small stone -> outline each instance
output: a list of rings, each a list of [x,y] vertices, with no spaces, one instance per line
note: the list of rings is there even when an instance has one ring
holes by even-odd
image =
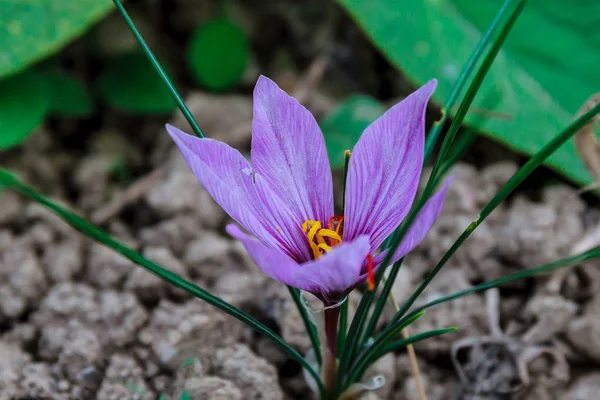
[[[207,280],[214,280],[220,277],[223,270],[223,266],[231,262],[228,256],[230,252],[232,242],[219,235],[209,232],[205,232],[199,236],[186,247],[183,258],[184,261],[190,270],[190,274],[196,277],[200,277]]]
[[[588,374],[581,377],[574,382],[569,389],[564,398],[566,400],[596,400],[600,391],[600,372],[596,372],[594,373]]]
[[[156,398],[154,393],[150,390],[144,379],[144,372],[133,357],[123,354],[117,353],[111,357],[105,376],[96,398],[99,400],[127,399],[128,400],[148,400]]]
[[[159,247],[167,247],[175,254],[181,254],[190,241],[204,234],[201,223],[198,217],[188,213],[184,213],[176,216],[174,218],[162,221],[156,225],[142,229],[139,236],[144,245]]]
[[[100,317],[97,300],[97,291],[89,286],[70,282],[66,282],[55,285],[41,303],[39,309],[32,317],[34,323],[40,326],[56,321],[57,318],[66,319],[74,318],[87,321],[98,321]]]
[[[64,335],[61,339],[60,347],[60,352],[57,363],[66,378],[73,382],[78,381],[81,375],[81,372],[85,369],[99,364],[104,354],[99,338],[93,330],[88,328],[73,319],[69,324],[64,331]],[[43,334],[48,332],[48,330],[43,330]]]
[[[237,307],[245,307],[257,304],[260,299],[257,293],[261,293],[268,278],[266,275],[241,271],[232,271],[219,276],[213,288],[212,292],[231,304]]]
[[[186,99],[186,103],[196,118],[203,123],[203,128],[211,133],[211,138],[224,142],[235,148],[246,146],[250,142],[251,132],[252,110],[252,100],[249,96],[231,95],[214,95],[201,92],[193,92]],[[177,113],[172,123],[174,125],[185,131],[191,132],[188,124],[183,115]]]
[[[373,393],[384,399],[389,397],[393,389],[396,378],[396,359],[394,353],[388,353],[371,365],[365,374],[366,378],[381,376],[385,378],[385,385],[382,387],[374,391]]]
[[[162,300],[152,314],[149,323],[138,333],[138,339],[142,344],[150,346],[155,357],[162,365],[171,369],[177,369],[184,360],[191,358],[197,358],[205,365],[210,365],[210,359],[214,353],[215,349],[235,343],[241,338],[243,328],[242,324],[223,313],[193,298],[184,304],[178,305],[166,300]]]
[[[128,274],[133,272],[134,269],[139,267],[129,260],[115,251],[99,243],[93,243],[89,250],[89,256],[86,265],[86,270],[85,275],[88,281],[102,288],[118,287],[125,279]]]
[[[178,152],[174,152],[169,163],[170,167],[167,178],[164,182],[152,188],[148,193],[146,199],[148,204],[160,215],[168,217],[185,212],[191,212],[197,216],[205,228],[214,228],[218,226],[224,217],[224,212],[214,201],[198,181],[181,156]]]
[[[140,300],[148,304],[156,302],[160,299],[165,297],[167,293],[174,294],[182,297],[186,293],[174,287],[157,276],[142,268],[135,268],[129,276],[125,284],[125,288],[133,290]],[[155,247],[149,246],[143,249],[143,255],[147,258],[157,263],[168,270],[186,279],[188,278],[187,270],[182,263],[178,261],[168,248],[164,247]]]
[[[451,332],[415,344],[415,348],[424,354],[433,355],[449,354],[452,344],[457,340],[462,337],[487,335],[488,323],[486,306],[478,296],[474,295],[453,300],[428,309],[424,315],[411,324],[409,330],[413,332],[424,332],[445,327],[459,326],[459,331]],[[471,284],[467,281],[463,270],[447,267],[438,274],[417,301],[417,304],[422,304],[456,292],[470,288]]]
[[[47,247],[44,250],[43,263],[47,274],[53,282],[62,282],[69,281],[77,274],[81,271],[83,263],[82,242],[67,239]]]
[[[582,354],[600,364],[600,335],[597,334],[600,332],[600,319],[597,318],[600,313],[600,295],[596,295],[586,306],[583,315],[570,321],[568,325],[566,335],[569,342]]]
[[[228,348],[219,350],[215,353],[214,360],[214,365],[217,375],[232,381],[240,388],[244,399],[251,400],[276,400],[283,399],[283,393],[280,388],[276,369],[265,360],[255,355],[247,346],[241,344],[237,344],[232,348]]]
[[[33,303],[39,302],[46,291],[48,286],[44,273],[34,249],[26,245],[14,246],[2,253],[0,260],[0,275],[8,276],[8,282],[12,288],[19,292],[20,296]]]
[[[525,313],[536,321],[535,325],[531,327],[523,337],[523,341],[530,343],[539,343],[544,342],[550,339],[555,335],[564,331],[569,323],[577,313],[578,309],[577,304],[565,299],[559,295],[551,295],[537,294],[526,304]]]
[[[418,361],[422,386],[428,400],[444,400],[457,398],[460,388],[459,384],[454,377],[449,379],[446,371],[439,370],[434,364],[427,363],[420,359]],[[400,388],[391,395],[389,399],[421,400],[416,381],[413,374],[410,359],[408,355],[404,353],[397,358],[396,368],[397,374],[397,380],[400,384]]]
[[[148,318],[148,313],[141,305],[137,299],[132,293],[128,292],[123,293],[114,291],[101,292],[99,299],[99,310],[102,322],[107,330],[107,337],[103,338],[104,343],[108,345],[120,347],[133,343],[138,331],[146,322]]]
[[[208,377],[193,377],[186,380],[183,385],[183,389],[189,393],[191,399],[216,400],[239,400],[246,399],[242,394],[242,393],[231,381],[216,377]]]
[[[33,221],[38,220],[43,222],[49,226],[53,231],[67,237],[77,235],[79,233],[74,232],[72,227],[65,222],[57,215],[45,207],[35,202],[32,202],[27,204],[25,211],[26,218]],[[59,201],[55,201],[60,205],[68,207],[69,206]]]
[[[21,195],[14,191],[10,190],[2,190],[0,193],[0,204],[2,204],[2,207],[0,207],[0,225],[8,224],[13,221],[17,218],[22,214],[23,202]]]
[[[15,396],[18,390],[18,385],[22,369],[31,362],[31,356],[24,352],[18,347],[4,341],[0,340],[0,392],[7,400]]]

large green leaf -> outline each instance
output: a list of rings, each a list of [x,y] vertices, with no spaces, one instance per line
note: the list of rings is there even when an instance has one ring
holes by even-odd
[[[79,35],[110,11],[113,5],[112,0],[0,0],[0,77],[14,73],[22,69],[26,66],[58,50],[69,41]]]
[[[0,81],[0,150],[12,147],[21,143],[43,120],[50,108],[50,95],[51,89],[49,83],[38,72],[31,70],[27,71]]]
[[[346,99],[339,104],[324,118],[319,122],[325,138],[328,154],[332,167],[339,168],[344,166],[344,150],[352,150],[365,129],[374,121],[382,115],[386,110],[385,106],[372,97],[361,95],[355,95]]]
[[[241,27],[225,19],[219,18],[200,26],[194,34],[188,48],[188,60],[191,69],[198,82],[209,89],[216,91],[223,91],[234,85],[242,78],[248,63],[249,51],[246,37]]]
[[[600,35],[597,28],[600,2],[592,0],[530,0],[488,75],[473,106],[490,112],[486,114],[474,113],[466,118],[467,123],[475,125],[482,132],[522,153],[532,154],[538,150],[572,120],[575,113],[591,94],[600,90]],[[441,104],[448,95],[463,65],[501,5],[501,0],[438,0],[434,1],[414,0],[337,0],[344,5],[386,57],[395,65],[404,71],[415,84],[421,84],[434,77],[439,80],[439,86],[433,99]],[[577,155],[573,141],[569,141],[547,160],[547,164],[567,177],[580,183],[589,183],[592,179]]]
[[[46,72],[43,75],[51,87],[52,94],[50,105],[50,112],[58,115],[76,117],[83,117],[88,116],[92,113],[94,105],[85,85],[82,81],[73,76],[58,70]]]
[[[108,103],[119,110],[133,113],[150,114],[171,113],[176,107],[176,103],[147,58],[144,54],[135,52],[121,55],[111,60],[98,79],[97,85],[100,96]]]

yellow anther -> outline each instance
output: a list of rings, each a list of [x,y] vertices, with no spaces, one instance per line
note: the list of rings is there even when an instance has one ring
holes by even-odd
[[[319,237],[327,237],[335,240],[341,243],[342,239],[338,233],[332,230],[328,229],[321,229],[318,234]]]
[[[314,237],[321,228],[321,225],[319,221],[316,221],[311,227],[307,234],[307,236],[310,242],[312,242],[314,241]]]
[[[314,257],[316,259],[328,252],[335,246],[342,242],[342,238],[340,234],[340,226],[338,225],[335,230],[331,229],[323,228],[320,221],[312,220],[306,220],[302,225],[302,230],[306,235]]]
[[[324,243],[322,243],[318,245],[318,248],[324,250],[327,254],[327,252],[331,251],[332,247]]]

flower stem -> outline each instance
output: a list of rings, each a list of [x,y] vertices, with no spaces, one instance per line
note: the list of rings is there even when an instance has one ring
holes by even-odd
[[[325,386],[330,396],[332,396],[337,374],[337,351],[338,329],[338,322],[340,314],[340,307],[333,307],[324,309],[325,334],[326,338],[327,348],[323,355],[323,360],[322,373]]]

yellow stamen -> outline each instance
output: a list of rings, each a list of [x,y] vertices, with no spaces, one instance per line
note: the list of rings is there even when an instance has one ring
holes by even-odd
[[[320,221],[312,220],[306,220],[302,225],[302,230],[306,235],[314,257],[316,259],[328,252],[335,246],[342,242],[341,231],[341,222],[340,220],[333,231],[332,220],[328,225],[330,229],[324,228],[323,229]],[[342,217],[333,217],[337,219]]]

